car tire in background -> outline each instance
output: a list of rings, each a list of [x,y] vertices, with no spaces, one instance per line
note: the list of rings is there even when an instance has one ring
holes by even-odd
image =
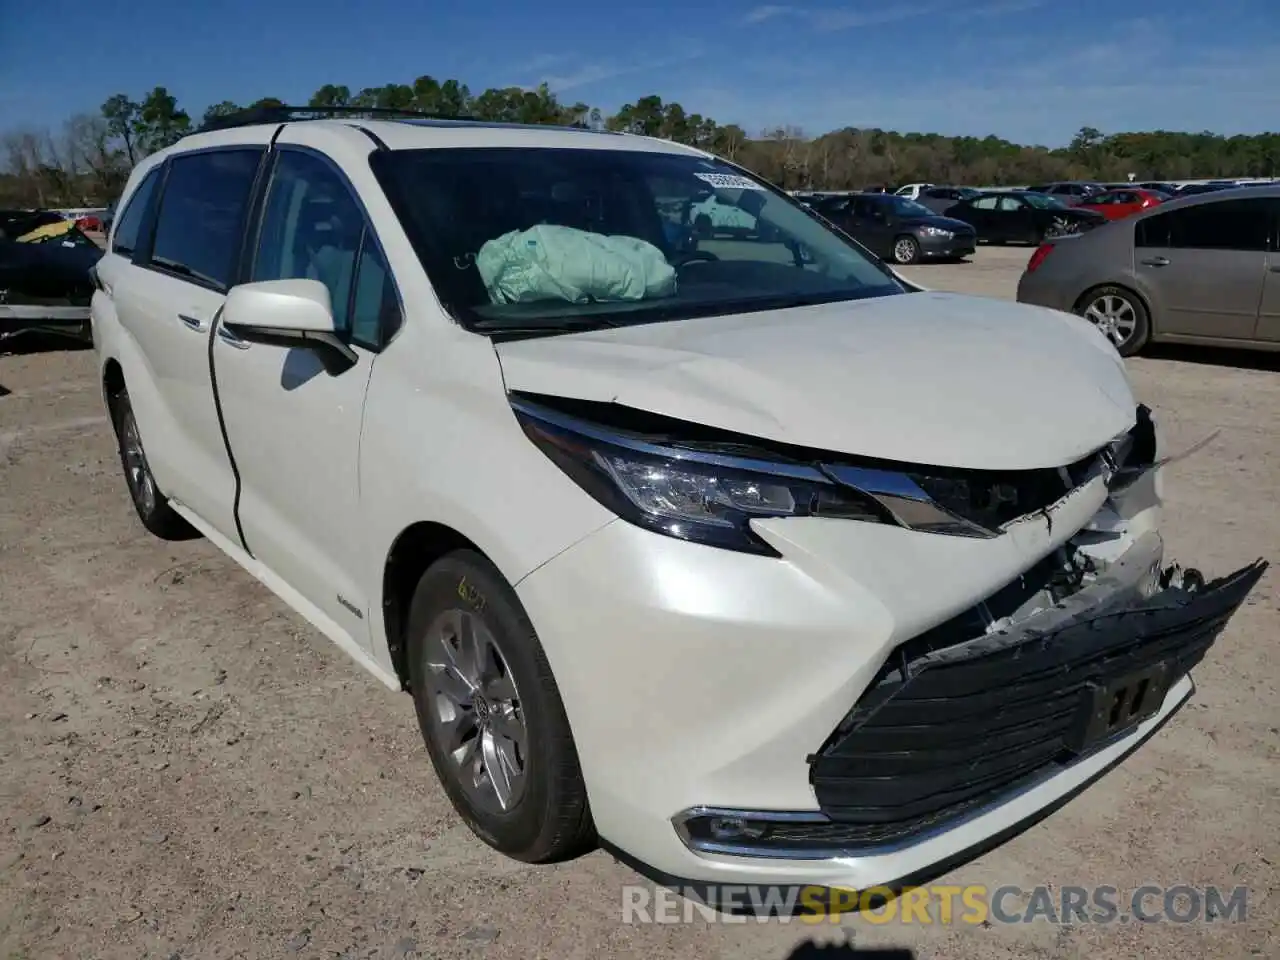
[[[907,265],[917,263],[920,258],[920,244],[913,236],[903,234],[894,239],[893,256],[894,262],[900,265]]]
[[[421,731],[438,778],[460,816],[480,839],[506,855],[532,864],[562,860],[584,851],[595,841],[586,790],[567,716],[543,648],[514,590],[487,559],[473,550],[458,550],[437,561],[424,573],[414,593],[407,622],[410,684]]]
[[[1135,292],[1119,285],[1108,284],[1093,288],[1085,293],[1077,302],[1075,312],[1090,322],[1106,335],[1122,356],[1128,357],[1137,354],[1146,344],[1150,337],[1150,316],[1145,304]]]
[[[139,428],[126,390],[122,389],[110,399],[109,410],[116,435],[121,463],[130,496],[139,519],[148,531],[161,539],[174,541],[194,539],[200,535],[185,519],[175,512],[156,482],[146,457]]]

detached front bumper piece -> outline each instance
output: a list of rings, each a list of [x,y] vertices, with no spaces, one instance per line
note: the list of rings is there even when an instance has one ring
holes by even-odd
[[[43,333],[49,335],[67,336],[81,340],[90,340],[91,308],[87,305],[49,305],[0,302],[0,341],[24,334]]]
[[[1260,560],[1212,583],[1152,564],[1159,551],[1137,549],[1088,587],[1014,626],[986,633],[972,640],[930,649],[928,634],[897,648],[878,677],[809,762],[811,782],[820,810],[790,813],[695,809],[677,817],[676,827],[687,847],[700,854],[805,860],[873,856],[925,841],[999,805],[1131,735],[1161,709],[1170,690],[1198,663],[1268,567]]]

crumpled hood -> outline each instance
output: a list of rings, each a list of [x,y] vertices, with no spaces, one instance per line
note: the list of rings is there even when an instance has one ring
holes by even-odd
[[[866,457],[934,465],[987,469],[1024,469],[1065,465],[1091,453],[1133,425],[1136,405],[1120,357],[1100,333],[1085,321],[1055,311],[1002,301],[935,291],[767,312],[656,323],[500,343],[496,345],[508,389],[576,399],[609,402],[764,439]]]

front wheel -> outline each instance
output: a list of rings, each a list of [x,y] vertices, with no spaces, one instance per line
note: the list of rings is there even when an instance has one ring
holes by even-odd
[[[437,561],[422,577],[414,593],[408,624],[410,683],[420,726],[434,769],[457,812],[479,838],[504,854],[526,862],[555,862],[583,851],[594,837],[585,787],[569,723],[543,648],[515,593],[495,567],[475,551],[458,550]]]
[[[1113,344],[1121,355],[1127,357],[1138,353],[1146,344],[1150,335],[1150,317],[1143,302],[1131,291],[1116,285],[1106,285],[1094,289],[1082,297],[1077,306],[1077,313],[1095,325]]]
[[[893,257],[896,264],[907,265],[917,263],[920,258],[920,247],[918,241],[912,236],[904,235],[895,239],[893,250]]]

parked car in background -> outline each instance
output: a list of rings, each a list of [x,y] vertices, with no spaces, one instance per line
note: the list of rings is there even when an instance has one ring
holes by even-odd
[[[922,192],[933,184],[925,183],[911,183],[899,187],[894,193],[894,195],[913,200],[917,200]]]
[[[1107,189],[1104,184],[1094,181],[1062,181],[1028,187],[1028,191],[1044,194],[1058,198],[1068,205],[1075,205],[1080,203],[1085,199],[1101,193]]]
[[[20,334],[40,332],[66,335],[79,339],[89,339],[90,305],[93,290],[91,270],[102,256],[102,251],[77,228],[76,223],[42,211],[0,211],[0,341]]]
[[[1154,191],[1172,196],[1176,195],[1178,188],[1176,184],[1162,181],[1148,181],[1129,185],[1137,188]]]
[[[1044,245],[1031,258],[1019,282],[1017,300],[1077,313],[1092,322],[1110,338],[1122,355],[1134,355],[1148,343],[1164,341],[1280,350],[1280,187],[1243,188],[1172,200],[1080,237]]]
[[[881,258],[905,265],[928,259],[958,259],[972,254],[976,247],[976,235],[972,226],[965,222],[940,216],[918,203],[894,194],[857,194],[823,206],[820,213]]]
[[[935,185],[921,191],[916,201],[937,214],[944,214],[949,207],[962,200],[974,198],[982,195],[982,191],[975,188],[949,185]]]
[[[1219,192],[1226,189],[1230,189],[1232,185],[1217,183],[1195,183],[1182,185],[1178,190],[1174,196],[1178,198],[1201,195]]]
[[[1077,205],[1077,209],[1094,210],[1110,220],[1120,219],[1170,199],[1171,195],[1150,190],[1128,187],[1109,191],[1085,199],[1085,201]]]
[[[979,239],[996,244],[1011,242],[1040,243],[1049,238],[1082,231],[1107,222],[1103,215],[1095,211],[1068,206],[1056,197],[1034,191],[1008,191],[1000,193],[987,193],[958,203],[947,209],[945,217],[966,222],[973,226]]]

